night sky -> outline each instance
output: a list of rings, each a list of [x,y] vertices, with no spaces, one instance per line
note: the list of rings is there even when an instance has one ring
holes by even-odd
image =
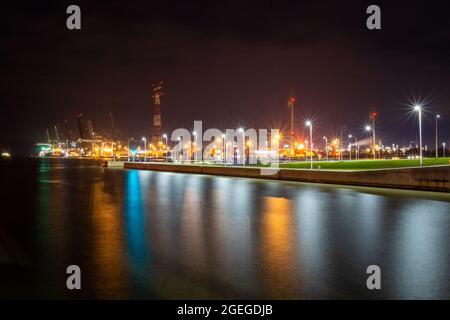
[[[440,126],[442,138],[450,145],[450,1],[271,1],[267,0],[253,1],[26,1],[2,3],[0,57],[1,65],[0,118],[0,147],[25,152],[37,138],[44,138],[46,129],[67,118],[77,137],[75,114],[80,112],[93,121],[94,129],[101,134],[111,129],[108,113],[112,112],[123,137],[150,135],[152,118],[152,82],[164,80],[164,95],[162,99],[162,120],[164,133],[179,127],[192,129],[194,120],[204,120],[204,128],[231,128],[241,126],[257,128],[275,127],[288,128],[289,120],[288,97],[296,96],[296,124],[300,135],[305,117],[314,118],[316,137],[337,134],[341,125],[348,125],[347,132],[365,138],[362,128],[371,110],[379,113],[378,137],[386,144],[406,144],[417,138],[417,119],[408,114],[408,102],[420,98],[427,102],[424,118],[424,143],[434,147],[434,119],[436,112],[442,115]],[[82,13],[82,30],[72,32],[66,28],[66,7],[71,4],[80,5]],[[377,3],[382,9],[382,30],[371,31],[366,28],[366,7]]]

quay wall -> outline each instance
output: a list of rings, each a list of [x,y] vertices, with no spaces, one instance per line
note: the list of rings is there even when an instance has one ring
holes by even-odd
[[[450,165],[426,167],[387,169],[359,171],[319,170],[291,169],[280,169],[269,174],[261,175],[261,168],[243,167],[228,167],[172,164],[160,163],[125,162],[123,168],[173,172],[181,173],[202,174],[226,176],[265,179],[333,184],[363,186],[408,189],[446,192],[450,192]]]

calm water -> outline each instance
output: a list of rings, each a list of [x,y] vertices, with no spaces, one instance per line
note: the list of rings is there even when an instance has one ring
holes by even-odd
[[[450,195],[433,193],[262,181],[258,180],[103,168],[94,162],[28,159],[1,163],[0,266],[0,297],[77,298],[340,298],[450,298]],[[66,267],[72,263],[82,268],[82,290],[77,292],[65,290]],[[372,264],[380,265],[382,272],[382,290],[375,292],[366,289],[366,267]]]

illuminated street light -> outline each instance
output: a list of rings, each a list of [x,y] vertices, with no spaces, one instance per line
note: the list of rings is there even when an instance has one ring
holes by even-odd
[[[224,134],[222,134],[222,138],[223,154],[223,163],[227,164],[226,163],[226,155],[227,151],[226,144],[226,135]]]
[[[365,127],[365,131],[366,131],[370,134],[372,134],[372,145],[374,157],[375,160],[376,149],[375,151],[375,145],[374,141],[373,134],[374,133],[371,126],[370,125],[366,125]]]
[[[359,146],[357,138],[351,134],[349,134],[349,138],[354,138],[355,142],[355,147],[356,157],[355,157],[358,161],[359,157]],[[350,157],[351,155],[351,144],[350,146]]]
[[[375,124],[375,120],[377,116],[377,113],[375,112],[371,112],[370,115],[370,117],[372,121],[372,125],[371,129],[372,133],[373,147],[373,156],[375,160],[376,158],[376,139]]]
[[[290,162],[291,155],[292,156],[294,156],[293,142],[294,136],[295,138],[294,123],[294,107],[295,97],[291,97],[288,104],[291,110],[291,119],[290,138],[290,142],[289,161]]]
[[[328,161],[328,140],[326,136],[323,137],[323,138],[325,141],[325,145],[326,157],[326,161]]]
[[[142,138],[142,139],[144,142],[144,162],[146,162],[147,150],[147,141],[145,137]]]
[[[182,138],[180,135],[178,138],[180,149],[179,147],[180,151],[179,149],[178,159],[180,159],[182,151]]]
[[[243,166],[245,165],[245,130],[243,128],[239,128],[238,131],[242,133],[243,141],[242,160]]]
[[[230,148],[232,152],[233,148],[233,143],[231,142],[227,142],[226,144],[226,148]],[[227,164],[227,162],[225,162],[225,167]],[[232,157],[233,156],[230,156],[230,161]]]
[[[420,143],[419,141],[420,155],[420,166],[424,165],[423,164],[422,147],[422,124],[421,117],[422,109],[420,105],[415,105],[414,108],[415,111],[418,112],[419,118],[419,137]]]
[[[196,162],[198,161],[197,150],[197,134],[194,130],[193,132],[194,138],[194,161]]]
[[[344,160],[342,152],[343,135],[343,128],[344,128],[348,127],[346,125],[342,125],[340,129],[340,133],[339,148],[339,155],[340,161],[343,161]],[[345,149],[344,150],[345,152]]]
[[[309,127],[310,135],[310,165],[311,171],[313,168],[313,157],[312,148],[313,144],[312,135],[312,123],[309,119],[305,124]]]
[[[128,161],[132,160],[130,158],[130,151],[131,153],[130,144],[130,139],[128,138],[127,140],[128,146],[127,150],[128,148]]]
[[[167,141],[168,137],[167,134],[163,134],[163,137],[165,140],[166,149],[165,162],[169,161],[168,160],[168,153],[167,149],[168,145],[168,139]]]
[[[437,114],[435,120],[436,120],[435,133],[435,146],[436,150],[435,153],[437,159],[438,157],[438,119],[441,117],[439,116],[441,115]]]

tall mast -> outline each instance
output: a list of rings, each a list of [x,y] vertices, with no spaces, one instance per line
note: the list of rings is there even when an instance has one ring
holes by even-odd
[[[291,116],[290,135],[290,156],[294,156],[294,150],[293,146],[295,134],[294,127],[294,107],[295,97],[291,97],[288,102],[289,107],[291,111]]]
[[[161,133],[161,116],[160,97],[163,95],[162,88],[163,81],[158,81],[157,83],[153,84],[153,119],[152,140],[151,138],[152,144],[157,145],[161,142],[162,138]]]
[[[376,139],[375,122],[377,114],[376,112],[372,112],[370,116],[371,116],[372,121],[372,125],[373,141],[373,156],[375,160],[376,158]]]

